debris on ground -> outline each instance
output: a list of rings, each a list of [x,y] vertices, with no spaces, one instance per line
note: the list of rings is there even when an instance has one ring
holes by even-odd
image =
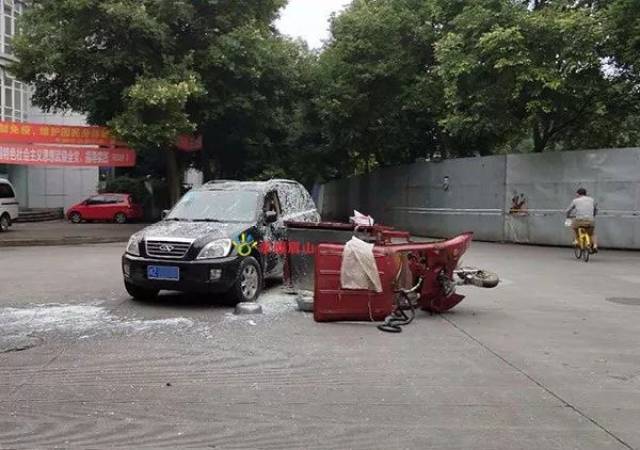
[[[239,315],[253,315],[262,314],[263,312],[262,306],[258,303],[248,302],[240,303],[236,305],[234,314]]]
[[[119,318],[113,315],[107,308],[93,305],[77,305],[49,304],[47,305],[37,305],[20,308],[0,308],[0,327],[3,331],[0,341],[0,351],[11,349],[15,351],[25,350],[41,343],[44,336],[72,336],[84,340],[92,337],[123,334],[128,335],[137,335],[152,332],[164,333],[194,328],[195,324],[192,320],[185,318],[174,318],[155,320],[148,320]]]
[[[298,306],[298,310],[304,312],[313,312],[314,304],[313,292],[309,291],[299,291],[297,295],[296,301]]]
[[[28,350],[37,346],[42,343],[42,339],[33,336],[25,335],[27,336],[14,335],[12,336],[7,336],[3,337],[0,341],[0,354],[5,353],[19,352]]]

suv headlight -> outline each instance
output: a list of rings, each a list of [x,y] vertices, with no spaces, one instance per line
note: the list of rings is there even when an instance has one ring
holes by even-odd
[[[208,244],[202,249],[197,258],[198,259],[212,259],[223,258],[229,255],[231,251],[232,243],[231,239],[221,239],[212,242]]]
[[[139,245],[142,239],[142,235],[135,234],[131,236],[127,245],[126,252],[127,253],[134,256],[140,256],[140,252]]]

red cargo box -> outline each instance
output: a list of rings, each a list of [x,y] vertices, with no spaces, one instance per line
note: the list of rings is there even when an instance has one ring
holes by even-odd
[[[394,290],[400,287],[395,285],[403,260],[409,268],[413,278],[409,283],[416,283],[418,279],[422,278],[419,303],[420,308],[433,313],[441,313],[452,308],[465,298],[454,291],[444,292],[441,277],[451,280],[460,258],[468,249],[472,239],[472,233],[466,233],[449,240],[430,243],[416,243],[376,245],[373,250],[383,289],[382,293],[365,290],[347,290],[341,288],[340,274],[344,244],[321,244],[317,247],[315,257],[314,308],[314,319],[319,322],[336,321],[382,321],[394,310]],[[411,286],[400,286],[406,288]]]
[[[336,244],[321,244],[316,247],[314,317],[317,322],[343,321],[382,321],[391,313],[394,307],[394,293],[393,282],[397,272],[394,260],[390,255],[390,250],[386,247],[374,247],[373,251],[382,284],[383,292],[379,293],[367,290],[347,290],[341,289],[341,267],[344,245]]]

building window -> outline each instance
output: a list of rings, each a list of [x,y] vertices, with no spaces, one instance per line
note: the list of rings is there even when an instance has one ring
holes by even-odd
[[[12,40],[17,31],[16,24],[16,20],[22,11],[22,3],[15,0],[0,0],[1,6],[0,10],[2,13],[2,20],[0,23],[2,30],[0,34],[2,53],[12,55],[13,53]]]
[[[1,117],[3,121],[16,121],[18,122],[26,120],[26,115],[28,95],[28,87],[23,83],[16,80],[8,74],[6,70],[0,68],[1,98]]]

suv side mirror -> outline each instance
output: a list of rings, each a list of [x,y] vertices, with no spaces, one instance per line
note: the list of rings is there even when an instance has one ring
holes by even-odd
[[[164,219],[169,215],[170,211],[168,210],[163,210],[161,213],[161,219]]]
[[[278,218],[277,216],[277,212],[273,211],[267,211],[265,214],[265,221],[268,225],[269,224],[276,222]]]

